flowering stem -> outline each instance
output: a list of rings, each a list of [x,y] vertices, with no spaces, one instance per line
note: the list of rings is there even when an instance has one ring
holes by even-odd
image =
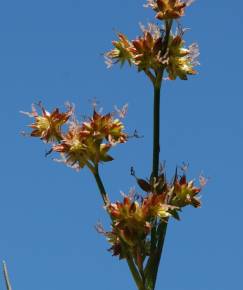
[[[163,248],[167,227],[168,219],[165,221],[161,221],[158,227],[156,235],[151,236],[151,244],[156,244],[155,249],[150,249],[152,250],[151,255],[148,261],[145,269],[146,279],[146,287],[150,290],[154,290],[156,282],[158,270]],[[159,166],[160,144],[160,98],[162,82],[163,78],[164,70],[156,73],[156,79],[153,83],[154,89],[154,114],[153,137],[153,160],[152,173],[151,178],[157,178],[159,173]],[[164,44],[164,50],[162,51],[162,55],[166,54],[169,42],[170,32],[172,27],[173,21],[171,20],[165,20],[165,36],[163,46]]]
[[[162,74],[158,74],[156,78],[156,81],[154,85],[154,118],[153,137],[153,162],[152,177],[158,177],[159,161],[160,146],[159,142],[160,138],[160,94],[162,78]]]
[[[156,79],[152,72],[149,70],[144,70],[145,74],[146,74],[153,84],[154,84]]]
[[[132,257],[129,254],[127,258],[126,258],[130,271],[137,286],[139,290],[146,290],[143,284],[142,278],[141,277],[136,267]],[[99,169],[98,164],[96,164],[94,170],[91,170],[94,176],[98,187],[105,205],[108,205],[109,203],[109,199],[99,173]]]
[[[103,200],[105,205],[108,205],[109,201],[109,199],[104,186],[100,176],[99,173],[99,168],[97,163],[95,166],[95,170],[93,171],[92,172],[94,176],[98,187]]]
[[[154,81],[153,80],[154,94],[154,108],[153,139],[153,160],[152,177],[158,177],[159,164],[160,146],[159,141],[160,143],[160,97],[162,82],[164,71],[163,69],[162,71],[156,72],[156,77]],[[172,25],[172,20],[170,20],[165,22],[166,36],[165,34],[164,43],[164,48],[162,52],[162,56],[166,53],[168,46],[169,38]]]

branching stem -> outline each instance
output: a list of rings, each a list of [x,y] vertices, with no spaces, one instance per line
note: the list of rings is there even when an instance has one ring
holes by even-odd
[[[109,199],[107,194],[103,183],[99,173],[99,169],[98,165],[99,164],[95,165],[95,170],[93,171],[92,172],[94,176],[98,187],[103,200],[105,206],[109,204]]]
[[[130,271],[132,274],[134,280],[137,286],[138,290],[146,290],[144,285],[143,284],[142,278],[139,273],[131,256],[126,257],[127,261]]]
[[[145,269],[146,279],[146,287],[150,290],[154,290],[156,282],[158,270],[163,248],[167,227],[168,219],[165,221],[161,221],[157,229],[157,235],[151,235],[151,244],[156,246],[151,253]],[[160,145],[160,99],[162,82],[164,73],[164,69],[161,71],[156,73],[156,78],[154,83],[153,81],[154,93],[154,113],[153,136],[153,161],[151,178],[157,178],[159,173],[159,167]],[[166,55],[168,48],[171,30],[173,22],[172,20],[165,20],[165,35],[163,43],[164,48],[162,52],[162,56]]]

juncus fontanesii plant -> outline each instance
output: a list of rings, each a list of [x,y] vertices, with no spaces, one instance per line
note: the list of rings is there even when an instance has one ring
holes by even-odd
[[[126,63],[137,68],[138,72],[144,72],[153,85],[154,97],[152,166],[149,179],[138,178],[132,167],[131,172],[139,187],[140,193],[132,191],[127,194],[123,193],[123,201],[111,202],[99,173],[99,164],[114,160],[110,154],[111,149],[117,145],[126,143],[129,139],[121,119],[125,114],[116,117],[114,112],[103,114],[94,109],[92,116],[83,121],[78,121],[75,116],[73,106],[69,104],[63,113],[58,107],[49,113],[39,102],[39,112],[33,104],[31,113],[25,113],[33,119],[33,123],[29,126],[32,130],[28,135],[40,139],[51,146],[48,154],[56,153],[61,155],[57,160],[78,171],[87,166],[94,177],[104,203],[104,207],[111,221],[111,230],[105,230],[101,224],[97,224],[97,230],[105,236],[110,245],[109,251],[120,259],[126,260],[138,290],[154,290],[168,223],[170,218],[180,219],[179,215],[183,207],[190,206],[197,208],[201,206],[199,194],[206,181],[201,175],[198,186],[193,180],[187,180],[186,171],[182,170],[178,173],[177,168],[171,181],[168,181],[164,166],[160,165],[160,103],[161,87],[164,80],[187,80],[189,75],[198,74],[195,68],[198,64],[199,49],[196,43],[187,46],[183,38],[185,31],[179,23],[181,17],[185,16],[185,11],[192,1],[172,0],[147,0],[144,6],[151,9],[155,12],[155,18],[160,24],[150,23],[146,26],[141,25],[141,35],[132,40],[122,33],[117,33],[117,40],[112,42],[113,48],[105,54],[105,61],[109,69],[114,63],[122,66]]]

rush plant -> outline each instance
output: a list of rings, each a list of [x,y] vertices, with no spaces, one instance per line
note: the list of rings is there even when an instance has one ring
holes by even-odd
[[[205,179],[199,176],[199,185],[195,185],[193,180],[187,181],[186,170],[176,170],[172,180],[168,181],[165,169],[160,163],[160,106],[161,88],[165,81],[187,80],[188,76],[197,74],[195,67],[198,63],[199,50],[196,43],[186,46],[184,38],[185,31],[180,24],[180,19],[192,1],[172,0],[148,0],[144,6],[154,11],[158,24],[150,23],[146,26],[141,25],[141,35],[131,41],[124,33],[117,33],[117,40],[112,42],[113,48],[105,54],[105,61],[108,67],[116,64],[133,66],[140,72],[144,72],[153,87],[154,102],[153,123],[153,139],[152,166],[148,179],[138,178],[132,167],[131,172],[139,187],[139,193],[130,192],[124,195],[121,201],[112,202],[112,196],[108,195],[100,175],[100,164],[113,161],[110,151],[115,146],[126,143],[129,139],[121,119],[125,114],[126,108],[119,112],[118,116],[114,113],[102,114],[94,108],[92,116],[83,121],[78,121],[74,114],[74,109],[72,105],[67,105],[66,111],[62,112],[57,108],[49,113],[40,102],[38,106],[39,110],[33,104],[31,113],[25,113],[34,120],[30,126],[32,130],[29,135],[40,139],[51,146],[48,154],[55,153],[60,155],[59,161],[77,170],[87,167],[93,175],[112,226],[108,231],[104,229],[101,224],[97,225],[97,230],[105,236],[110,245],[110,252],[115,256],[126,261],[138,290],[154,290],[155,286],[168,224],[171,218],[180,219],[179,215],[182,209],[187,206],[200,207],[201,203],[198,195],[205,183]]]

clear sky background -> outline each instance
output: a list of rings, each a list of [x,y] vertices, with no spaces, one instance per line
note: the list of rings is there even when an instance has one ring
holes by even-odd
[[[139,34],[139,23],[153,20],[153,12],[142,7],[145,0],[88,1],[76,0],[0,0],[0,120],[1,124],[0,211],[0,259],[7,261],[12,282],[13,290],[43,290],[92,289],[113,290],[136,289],[125,262],[120,262],[106,251],[109,247],[104,238],[95,231],[94,226],[101,219],[108,227],[106,216],[95,184],[87,169],[78,173],[43,156],[47,147],[36,139],[23,138],[20,133],[31,120],[19,114],[20,110],[29,111],[31,103],[42,100],[47,109],[62,107],[66,100],[75,103],[78,116],[91,113],[91,100],[96,98],[105,111],[113,110],[113,105],[129,104],[129,112],[125,122],[128,131],[138,130],[145,138],[131,140],[125,145],[118,146],[113,150],[114,162],[102,166],[101,173],[110,194],[114,200],[118,199],[120,190],[127,192],[134,183],[129,171],[131,166],[135,167],[137,175],[147,178],[150,174],[152,146],[152,88],[145,76],[128,67],[121,70],[117,67],[107,71],[101,54],[111,48],[111,40],[115,38],[115,31],[126,32],[131,39]],[[199,0],[187,10],[183,25],[192,29],[186,35],[187,43],[198,41],[201,52],[199,74],[186,81],[166,82],[162,93],[161,142],[161,160],[166,160],[169,173],[173,172],[176,166],[186,161],[190,164],[189,175],[192,179],[202,172],[211,179],[202,194],[203,205],[201,209],[185,209],[180,222],[174,221],[170,222],[156,289],[175,290],[219,290],[242,289],[243,235],[242,231],[243,211],[242,165],[243,161],[243,132],[242,53],[243,1],[211,1]],[[2,277],[0,287],[4,289]]]

